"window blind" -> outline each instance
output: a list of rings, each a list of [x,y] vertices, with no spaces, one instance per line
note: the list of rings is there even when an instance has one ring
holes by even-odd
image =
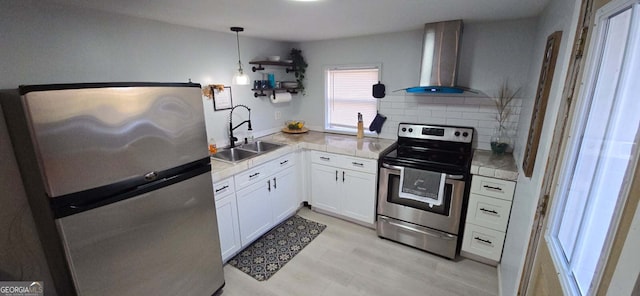
[[[355,129],[357,126],[357,112],[362,113],[365,128],[366,129],[376,115],[376,100],[372,95],[372,85],[379,81],[379,71],[378,67],[373,67],[369,68],[347,69],[349,68],[332,69],[328,70],[327,75],[327,113],[328,117],[327,128],[351,128]]]

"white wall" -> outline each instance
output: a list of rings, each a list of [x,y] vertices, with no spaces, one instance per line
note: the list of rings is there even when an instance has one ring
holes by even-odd
[[[298,118],[305,119],[311,126],[322,130],[324,122],[324,71],[327,66],[339,65],[382,64],[382,81],[386,86],[387,96],[379,101],[379,112],[388,117],[380,136],[384,138],[396,138],[398,122],[411,122],[458,125],[475,127],[478,132],[476,148],[490,150],[489,140],[495,126],[495,109],[491,100],[484,95],[414,95],[392,91],[418,85],[422,45],[422,30],[323,41],[307,42],[300,44],[309,66],[307,72],[307,96],[295,103],[295,110]],[[535,18],[515,21],[465,24],[462,36],[458,84],[476,89],[490,95],[494,94],[506,78],[512,86],[525,86],[529,70],[529,60],[535,36]],[[514,113],[509,122],[514,133],[518,122],[521,99],[514,100]]]
[[[21,84],[131,81],[186,82],[190,79],[194,82],[203,84],[216,83],[230,85],[233,73],[237,67],[237,52],[235,34],[215,32],[142,19],[76,8],[72,8],[26,0],[22,1],[3,1],[3,8],[0,12],[1,41],[0,46],[0,88],[14,88]],[[274,120],[274,111],[279,110],[284,114],[291,113],[291,104],[273,105],[265,98],[256,99],[250,90],[251,86],[232,86],[233,104],[247,104],[252,110],[252,121],[257,133],[282,126],[282,122]],[[255,38],[244,38],[241,33],[240,38],[242,59],[246,68],[250,68],[248,62],[257,57],[273,55],[287,56],[292,44]],[[205,105],[209,121],[207,125],[208,132],[219,141],[226,141],[228,111],[213,112],[211,100],[207,100]],[[247,69],[252,80],[261,78],[262,74]]]
[[[36,84],[127,81],[186,82],[190,79],[201,84],[218,83],[229,85],[237,63],[236,35],[230,33],[220,33],[100,12],[68,7],[28,0],[12,1],[2,1],[0,15],[0,89],[15,88],[21,84]],[[0,111],[0,225],[0,229],[11,231],[11,235],[3,235],[0,241],[0,272],[3,276],[20,277],[20,271],[17,267],[22,266],[23,276],[33,280],[46,280],[45,289],[53,295],[46,266],[42,260],[43,256],[38,244],[32,220],[5,126],[4,117]],[[234,104],[245,104],[252,108],[252,120],[256,135],[281,127],[281,120],[274,120],[274,111],[278,110],[285,114],[291,113],[292,103],[273,106],[265,98],[255,99],[249,86],[232,86]],[[279,55],[287,56],[292,44],[253,38],[245,38],[241,35],[240,39],[243,63],[248,68],[247,62],[259,56]],[[207,132],[223,146],[227,142],[228,111],[213,112],[211,100],[204,100],[207,119]],[[262,75],[249,72],[251,79],[260,79]],[[240,118],[246,117],[245,110],[237,110]],[[14,242],[25,236],[24,245]]]
[[[535,42],[531,59],[532,66],[528,75],[527,99],[523,100],[516,145],[514,156],[519,169],[519,176],[512,206],[512,210],[501,263],[499,267],[501,275],[501,287],[502,295],[515,295],[519,284],[536,207],[542,184],[542,180],[546,166],[554,129],[571,53],[581,1],[575,0],[557,0],[550,2],[539,17]],[[534,169],[531,179],[525,177],[522,168],[522,163],[524,152],[523,148],[527,138],[534,101],[535,91],[538,82],[545,45],[548,36],[558,30],[563,31],[561,43],[550,93]]]

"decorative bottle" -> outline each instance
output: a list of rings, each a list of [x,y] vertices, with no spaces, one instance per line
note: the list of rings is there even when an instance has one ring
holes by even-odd
[[[505,127],[504,126],[500,126],[495,128],[494,132],[491,138],[490,143],[492,152],[497,155],[501,155],[508,151],[511,145],[511,140]]]

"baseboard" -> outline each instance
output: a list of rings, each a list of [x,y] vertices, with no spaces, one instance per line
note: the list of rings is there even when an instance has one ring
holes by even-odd
[[[318,213],[330,216],[356,224],[369,228],[376,230],[376,226],[375,222],[372,224],[356,220],[346,216],[334,213],[330,211],[322,210],[324,209],[319,209],[316,207],[311,206],[311,210]]]
[[[502,296],[503,295],[502,286],[501,268],[501,264],[498,264],[497,267],[498,285],[498,296]]]
[[[488,259],[481,256],[470,253],[463,250],[461,250],[460,253],[461,256],[478,262],[492,266],[496,267],[498,266],[498,262],[494,260]]]

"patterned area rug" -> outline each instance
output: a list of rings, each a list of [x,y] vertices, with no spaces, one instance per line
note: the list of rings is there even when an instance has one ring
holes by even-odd
[[[326,227],[326,225],[305,219],[295,215],[280,224],[264,235],[243,251],[230,260],[228,263],[251,276],[259,281],[267,280],[288,262],[323,231]]]

